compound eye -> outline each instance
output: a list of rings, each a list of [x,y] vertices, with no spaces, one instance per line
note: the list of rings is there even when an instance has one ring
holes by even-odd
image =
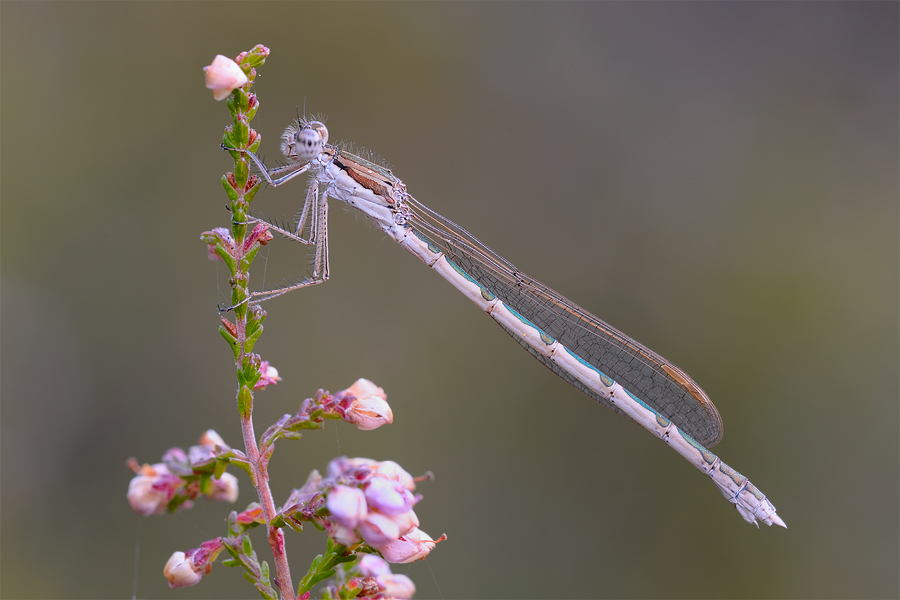
[[[302,162],[307,162],[318,156],[322,151],[324,144],[322,138],[318,132],[312,129],[304,128],[296,133],[294,137],[294,149],[298,158]]]

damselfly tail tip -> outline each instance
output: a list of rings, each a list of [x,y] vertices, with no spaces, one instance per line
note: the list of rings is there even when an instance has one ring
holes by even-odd
[[[772,513],[769,517],[769,523],[770,527],[772,524],[777,525],[781,527],[786,529],[787,527],[785,523],[776,513]]]

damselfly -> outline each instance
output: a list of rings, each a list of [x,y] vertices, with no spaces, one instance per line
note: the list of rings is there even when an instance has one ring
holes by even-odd
[[[281,149],[290,164],[269,169],[253,153],[247,152],[267,182],[276,187],[305,172],[312,176],[297,225],[290,228],[267,222],[270,229],[288,238],[315,248],[315,257],[309,278],[277,289],[253,292],[247,301],[252,304],[329,279],[327,224],[329,197],[343,202],[365,214],[378,228],[424,262],[488,314],[539,361],[582,392],[655,434],[708,476],[747,522],[787,527],[765,496],[743,476],[705,448],[721,441],[722,423],[717,410],[704,391],[681,369],[546,286],[529,277],[469,234],[466,230],[416,201],[389,169],[327,143],[329,134],[323,122],[299,119],[283,133]],[[310,220],[307,238],[302,236]]]

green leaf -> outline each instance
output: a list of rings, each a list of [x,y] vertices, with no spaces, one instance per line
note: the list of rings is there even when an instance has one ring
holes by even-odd
[[[240,190],[242,190],[246,185],[249,174],[249,167],[247,159],[241,158],[236,160],[235,163],[234,173],[235,179]]]
[[[249,144],[249,128],[246,116],[238,114],[234,120],[234,124],[233,137],[240,142],[238,148],[246,148]],[[241,183],[241,187],[246,184],[246,175],[242,178],[237,179]]]
[[[226,175],[222,175],[222,182],[230,201],[233,203],[237,201],[239,196],[238,192],[231,185]],[[231,152],[236,161],[240,157],[239,153],[232,151]],[[224,136],[227,138],[228,136]],[[225,142],[227,146],[227,142]]]
[[[219,332],[223,337],[229,344],[232,349],[234,356],[234,360],[237,360],[240,354],[240,348],[236,340],[224,326],[219,326]]]
[[[249,417],[252,411],[253,401],[253,397],[251,391],[246,385],[242,385],[238,394],[238,407],[240,415],[245,418]]]
[[[218,459],[215,464],[213,475],[216,479],[221,479],[221,477],[225,472],[227,468],[229,461],[228,459]]]

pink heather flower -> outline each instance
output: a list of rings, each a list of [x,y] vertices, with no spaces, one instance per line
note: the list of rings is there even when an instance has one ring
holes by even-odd
[[[192,446],[188,449],[187,457],[191,467],[198,467],[204,463],[208,463],[215,459],[215,453],[212,446],[200,445]]]
[[[361,539],[360,537],[354,529],[335,524],[329,531],[330,537],[340,544],[350,547],[360,543]]]
[[[220,446],[226,449],[230,448],[224,441],[219,434],[212,429],[208,429],[201,437],[199,441],[200,445],[213,447]]]
[[[221,536],[201,543],[200,547],[191,549],[187,552],[175,552],[166,563],[163,573],[169,582],[170,588],[176,588],[197,585],[204,574],[211,573],[212,564],[224,548],[224,543]]]
[[[206,76],[206,87],[213,91],[214,100],[220,101],[226,98],[234,90],[243,86],[249,82],[248,77],[240,67],[231,59],[222,55],[217,55],[211,65],[203,68]]]
[[[246,237],[244,241],[244,252],[247,253],[252,248],[254,244],[266,245],[275,238],[269,230],[268,225],[261,224],[257,224]]]
[[[405,575],[388,573],[389,574],[376,576],[376,579],[380,593],[389,598],[397,600],[407,600],[412,598],[416,590],[415,586],[411,579]]]
[[[369,467],[373,470],[377,469],[378,462],[371,459],[363,458],[358,458],[338,457],[331,460],[328,465],[326,473],[327,478],[331,479],[335,479],[346,476],[351,472],[363,467]]]
[[[207,243],[208,257],[209,260],[224,262],[224,259],[220,256],[216,250],[217,243],[221,243],[225,250],[230,256],[234,256],[235,245],[230,230],[220,227],[212,230],[203,232],[201,239]]]
[[[410,511],[415,502],[415,498],[411,492],[398,483],[378,476],[372,478],[365,487],[365,498],[369,506],[381,513],[390,516],[399,515]]]
[[[353,529],[366,518],[368,513],[366,503],[366,498],[361,490],[341,485],[335,485],[328,493],[326,500],[326,505],[331,514],[332,520],[341,526]]]
[[[408,511],[408,512],[393,516],[391,518],[398,526],[401,537],[405,535],[412,530],[419,527],[419,521],[416,513],[412,510]]]
[[[254,390],[258,390],[263,389],[269,385],[274,385],[282,379],[278,374],[277,368],[270,366],[268,361],[261,361],[260,366],[260,371],[262,375],[258,382],[254,385]]]
[[[126,497],[132,509],[143,517],[161,513],[165,511],[168,503],[174,496],[177,489],[181,487],[183,483],[179,477],[170,473],[165,464],[160,463],[152,466],[146,464],[138,470],[138,474],[130,482]]]
[[[373,554],[364,554],[358,565],[358,570],[363,577],[377,577],[381,575],[387,575],[391,574],[390,565],[382,558]]]
[[[430,553],[438,541],[442,541],[447,536],[443,536],[436,541],[419,529],[415,528],[397,539],[382,544],[375,547],[389,563],[408,563],[422,559]]]
[[[408,490],[414,490],[416,486],[412,476],[394,461],[383,461],[378,463],[376,471],[378,475],[399,483]]]
[[[200,445],[190,447],[187,454],[187,458],[191,467],[195,467],[204,463],[208,463],[215,458],[216,453],[215,449],[217,445],[225,449],[230,448],[214,430],[211,429],[204,432],[199,441]]]
[[[368,379],[360,378],[344,391],[348,393],[352,394],[358,398],[369,396],[377,396],[386,401],[386,395],[382,389]]]
[[[384,399],[376,395],[368,395],[370,396],[358,397],[352,401],[346,410],[344,416],[344,420],[357,425],[358,429],[366,431],[377,429],[383,425],[392,423],[393,417],[390,407]]]
[[[229,473],[223,473],[219,479],[211,478],[210,482],[211,484],[210,488],[206,495],[209,500],[233,503],[238,499],[239,490],[237,477]]]
[[[190,559],[187,558],[184,552],[179,551],[172,554],[164,568],[163,573],[169,583],[170,588],[176,588],[192,586],[198,584],[202,577],[202,573],[195,570]]]
[[[399,525],[389,517],[375,512],[370,512],[365,520],[358,526],[357,530],[362,537],[369,545],[377,548],[392,541],[396,541],[400,536]]]

